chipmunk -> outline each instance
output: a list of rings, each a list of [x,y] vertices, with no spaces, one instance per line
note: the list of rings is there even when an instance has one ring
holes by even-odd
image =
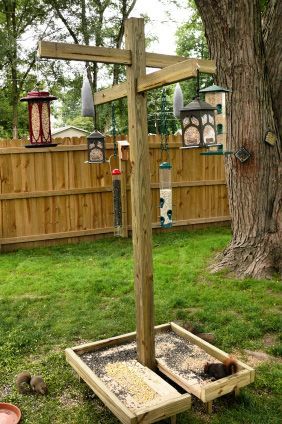
[[[16,381],[16,385],[18,392],[22,394],[26,394],[31,393],[31,391],[35,392],[35,393],[44,395],[47,394],[48,390],[47,386],[42,377],[40,376],[31,376],[30,372],[24,371],[17,376]]]
[[[238,370],[238,365],[235,359],[230,357],[225,359],[223,363],[206,363],[204,367],[204,372],[209,375],[212,379],[217,380],[228,376],[237,372]]]

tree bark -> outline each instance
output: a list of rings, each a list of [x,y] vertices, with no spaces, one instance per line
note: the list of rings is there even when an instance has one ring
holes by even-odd
[[[281,141],[277,132],[278,141],[274,147],[263,142],[268,129],[274,131],[279,127],[278,114],[275,108],[275,90],[270,88],[277,87],[279,77],[281,82],[281,66],[279,73],[270,71],[270,66],[275,67],[275,55],[266,53],[267,44],[263,40],[259,0],[240,0],[236,1],[224,0],[195,0],[204,24],[211,57],[215,59],[217,67],[217,83],[232,90],[227,99],[227,149],[235,152],[242,146],[251,153],[251,158],[243,164],[233,155],[225,159],[229,200],[233,234],[232,241],[223,253],[219,256],[218,261],[212,269],[216,271],[226,267],[240,276],[265,277],[282,270],[282,261],[281,242],[282,238],[281,183]],[[268,20],[268,25],[273,25],[277,18]],[[274,40],[267,42],[272,45]],[[279,32],[275,34],[278,40]],[[267,29],[272,33],[272,28]]]

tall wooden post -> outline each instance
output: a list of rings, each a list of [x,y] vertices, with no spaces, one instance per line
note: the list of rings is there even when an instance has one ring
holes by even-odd
[[[150,171],[149,162],[149,148],[147,138],[147,120],[146,93],[137,93],[137,78],[146,75],[144,20],[139,18],[131,18],[126,21],[125,32],[125,48],[131,51],[131,66],[127,66],[128,123],[130,148],[130,158],[132,170],[131,181],[132,225],[132,233],[134,256],[134,271],[136,306],[137,353],[139,362],[151,369],[155,368],[154,312],[153,289],[152,240],[151,215]]]

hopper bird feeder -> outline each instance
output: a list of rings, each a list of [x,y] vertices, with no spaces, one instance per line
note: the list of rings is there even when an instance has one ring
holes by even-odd
[[[88,146],[88,163],[104,163],[106,159],[105,158],[105,139],[104,135],[97,131],[92,132],[87,138]]]
[[[57,145],[52,143],[51,135],[50,112],[50,102],[58,98],[49,94],[49,92],[41,91],[30,91],[27,96],[20,99],[22,101],[28,101],[29,121],[29,126],[30,144],[25,147],[53,147]]]
[[[216,142],[215,114],[214,112],[216,108],[196,97],[194,100],[185,107],[180,110],[180,117],[182,128],[182,136],[183,148],[192,148],[218,146]]]
[[[164,162],[160,164],[159,170],[160,190],[160,225],[164,228],[168,228],[172,227],[172,194],[171,175],[171,171],[172,167],[170,163]]]
[[[122,213],[121,192],[121,171],[118,169],[114,169],[112,172],[113,194],[113,202],[114,224],[114,231],[116,236],[120,236],[121,235],[122,225]]]

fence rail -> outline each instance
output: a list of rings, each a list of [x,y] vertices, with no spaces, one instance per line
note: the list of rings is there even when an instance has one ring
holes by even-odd
[[[22,141],[0,140],[0,246],[2,251],[13,250],[19,247],[30,247],[55,243],[61,241],[72,242],[113,233],[112,192],[111,170],[109,164],[86,164],[87,150],[85,138],[59,139],[59,145],[54,148],[26,149]],[[230,221],[227,196],[227,191],[224,174],[223,158],[219,156],[200,156],[198,149],[186,151],[179,148],[181,144],[179,136],[169,136],[169,157],[172,164],[173,208],[174,227],[213,223],[222,223]],[[159,192],[158,169],[161,161],[160,140],[159,136],[148,136],[150,155],[152,207],[152,228],[159,228]],[[128,162],[126,171],[128,228],[131,223],[130,183],[130,163]],[[111,138],[106,139],[106,151],[107,157],[113,154],[113,144]],[[111,167],[118,167],[118,160],[111,160]]]

